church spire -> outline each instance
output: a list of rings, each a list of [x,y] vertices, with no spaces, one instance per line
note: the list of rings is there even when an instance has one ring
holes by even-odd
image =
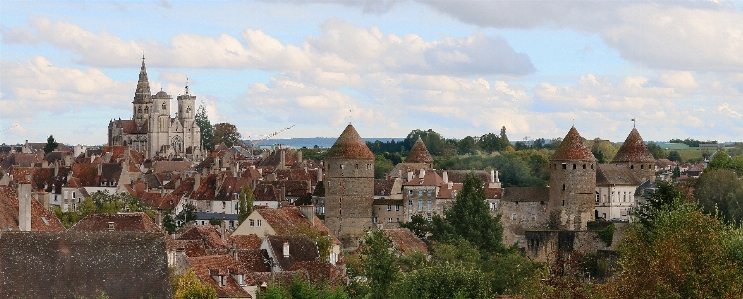
[[[137,88],[135,92],[134,103],[151,103],[151,94],[145,63],[145,58],[143,54],[141,67],[139,76],[139,80],[137,84]]]

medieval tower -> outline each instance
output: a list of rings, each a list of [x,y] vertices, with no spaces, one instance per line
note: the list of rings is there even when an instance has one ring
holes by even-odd
[[[374,186],[374,155],[366,145],[353,126],[349,124],[326,154],[325,175],[325,188],[326,192],[325,205],[325,225],[342,241],[344,248],[355,248],[360,245],[360,241],[364,236],[364,231],[372,227],[372,209]]]
[[[576,129],[572,127],[550,159],[549,200],[548,204],[549,214],[549,228],[553,229],[574,230],[585,230],[587,221],[593,220],[594,214],[597,160],[586,145]]]
[[[629,168],[634,175],[642,182],[649,180],[653,183],[655,180],[655,172],[654,168],[655,164],[655,160],[651,152],[650,152],[636,128],[633,128],[613,159],[611,163]]]

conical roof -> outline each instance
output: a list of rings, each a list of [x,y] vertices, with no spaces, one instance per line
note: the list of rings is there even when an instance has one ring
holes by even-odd
[[[596,161],[596,159],[590,150],[585,144],[583,139],[575,128],[576,127],[572,127],[550,159],[551,160],[569,160]]]
[[[145,64],[145,60],[143,56],[142,63],[137,86],[135,93],[134,99],[134,103],[140,104],[145,103],[151,103],[151,93],[147,74]]]
[[[655,162],[654,157],[645,144],[642,138],[636,128],[633,128],[613,159],[611,163],[630,162]]]
[[[405,160],[406,163],[433,163],[434,161],[427,148],[419,135],[418,138]]]
[[[333,145],[328,151],[325,158],[364,159],[374,159],[375,157],[366,144],[351,124],[349,124]]]

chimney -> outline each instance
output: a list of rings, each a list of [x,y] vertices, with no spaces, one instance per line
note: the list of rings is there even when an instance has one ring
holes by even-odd
[[[299,208],[302,214],[310,221],[310,225],[313,226],[315,226],[314,219],[314,206],[312,205],[303,205],[299,207]]]
[[[490,182],[493,183],[495,182],[495,170],[493,169],[491,169],[490,174]]]
[[[495,171],[495,181],[496,183],[500,183],[499,176],[499,172],[497,171]]]
[[[58,160],[54,162],[54,177],[57,177],[59,172],[59,160]]]
[[[237,262],[238,258],[238,257],[236,249],[236,245],[234,241],[231,244],[230,252],[234,260],[235,259]]]
[[[288,240],[283,243],[283,254],[284,258],[288,258],[289,256],[289,244]]]
[[[302,163],[303,159],[303,154],[301,149],[298,149],[297,152],[297,161],[298,163]]]
[[[22,181],[18,184],[19,216],[19,221],[18,226],[20,231],[31,231],[31,211],[32,207],[31,186],[30,181],[26,180]]]
[[[194,190],[192,191],[196,191],[199,187],[201,182],[201,175],[200,173],[196,173],[194,176],[195,183],[194,184]]]
[[[97,166],[97,172],[99,176],[102,174],[102,165],[103,165],[102,163],[98,163]]]
[[[286,151],[282,149],[278,152],[280,159],[279,166],[276,168],[279,169],[285,169],[285,157]]]
[[[448,188],[450,191],[453,187],[453,182],[448,182]]]
[[[323,176],[322,167],[318,167],[317,170],[317,182],[319,182],[323,181]]]
[[[155,212],[155,218],[156,224],[161,225],[162,223],[162,214],[159,210]]]
[[[409,171],[407,173],[407,181],[412,181],[413,177],[413,172]]]
[[[425,176],[425,169],[421,169],[419,174],[419,178],[423,179]]]
[[[443,171],[442,176],[443,182],[445,183],[449,183],[448,179],[448,175],[447,171]]]

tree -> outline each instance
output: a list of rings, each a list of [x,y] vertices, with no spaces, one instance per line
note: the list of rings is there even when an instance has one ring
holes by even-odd
[[[45,155],[46,154],[48,154],[55,150],[58,146],[58,144],[55,140],[52,134],[47,138],[47,142],[44,148]]]
[[[654,142],[648,142],[647,147],[648,149],[656,160],[666,158],[667,154],[663,148],[658,145]]]
[[[485,200],[486,196],[483,187],[483,183],[480,178],[471,172],[465,177],[461,191],[457,193],[456,198],[450,209],[445,211],[446,221],[453,229],[454,233],[471,243],[476,244],[485,256],[498,252],[503,252],[505,249],[501,241],[503,236],[503,228],[500,222],[500,218],[491,215],[487,204]]]
[[[246,184],[243,186],[239,195],[238,207],[239,213],[238,218],[240,224],[253,212],[254,204],[254,196],[252,190],[250,186]]]
[[[704,211],[712,215],[717,215],[723,219],[735,223],[739,223],[743,218],[743,182],[739,181],[737,175],[731,169],[712,169],[710,170],[705,170],[696,182],[694,190],[694,196],[701,206]]]
[[[191,202],[185,204],[183,210],[176,216],[176,220],[181,221],[182,225],[188,223],[197,219],[196,212],[196,208]]]
[[[202,283],[195,273],[193,269],[189,269],[178,281],[177,288],[173,297],[175,299],[214,299],[218,298],[215,290],[210,286],[204,283]]]
[[[600,164],[601,163],[609,163],[614,157],[617,153],[618,149],[608,141],[599,139],[601,138],[596,138],[593,142],[591,149],[592,152]]]
[[[509,146],[511,145],[509,140],[506,134],[506,127],[504,126],[501,127],[499,139],[500,143],[499,150],[504,150]]]
[[[214,129],[209,121],[205,106],[201,103],[198,108],[195,117],[195,121],[200,130],[201,140],[201,145],[203,149],[210,151],[214,150],[214,145],[213,141],[214,135]]]
[[[163,225],[169,235],[175,233],[177,227],[172,213],[168,211],[164,213],[162,226]]]
[[[494,294],[490,288],[489,282],[486,276],[480,271],[476,269],[468,269],[459,267],[449,264],[438,264],[430,267],[426,267],[403,275],[399,281],[393,286],[393,295],[388,298],[410,299],[445,298],[494,298]]]
[[[675,178],[673,179],[680,177],[680,170],[679,166],[675,166],[672,173],[672,178]]]
[[[743,278],[743,268],[740,267],[743,253],[743,232],[730,225],[725,224],[711,215],[706,214],[694,203],[677,200],[656,212],[654,225],[650,227],[636,224],[631,226],[619,248],[621,271],[611,286],[613,298],[743,298],[743,289],[739,286]]]
[[[717,152],[707,166],[707,169],[712,169],[710,170],[719,169],[732,169],[732,160],[730,156],[723,150]]]
[[[227,147],[231,147],[234,145],[238,145],[242,142],[241,139],[242,138],[235,125],[228,123],[219,123],[214,125],[214,130],[213,145],[217,145],[223,142]]]
[[[673,161],[681,163],[682,161],[682,159],[678,151],[670,151],[672,152],[668,153],[667,159],[668,159],[671,161]]]
[[[661,181],[657,181],[657,188],[646,196],[644,202],[638,204],[638,207],[634,213],[640,223],[646,226],[651,226],[657,213],[666,206],[674,202],[683,198],[683,195],[680,189],[676,186],[669,182]]]
[[[390,290],[393,284],[397,279],[399,269],[394,254],[389,250],[393,244],[390,239],[380,230],[373,230],[367,232],[365,239],[362,245],[361,260],[362,273],[368,281],[371,293],[369,298],[374,299],[383,299],[390,298]]]

